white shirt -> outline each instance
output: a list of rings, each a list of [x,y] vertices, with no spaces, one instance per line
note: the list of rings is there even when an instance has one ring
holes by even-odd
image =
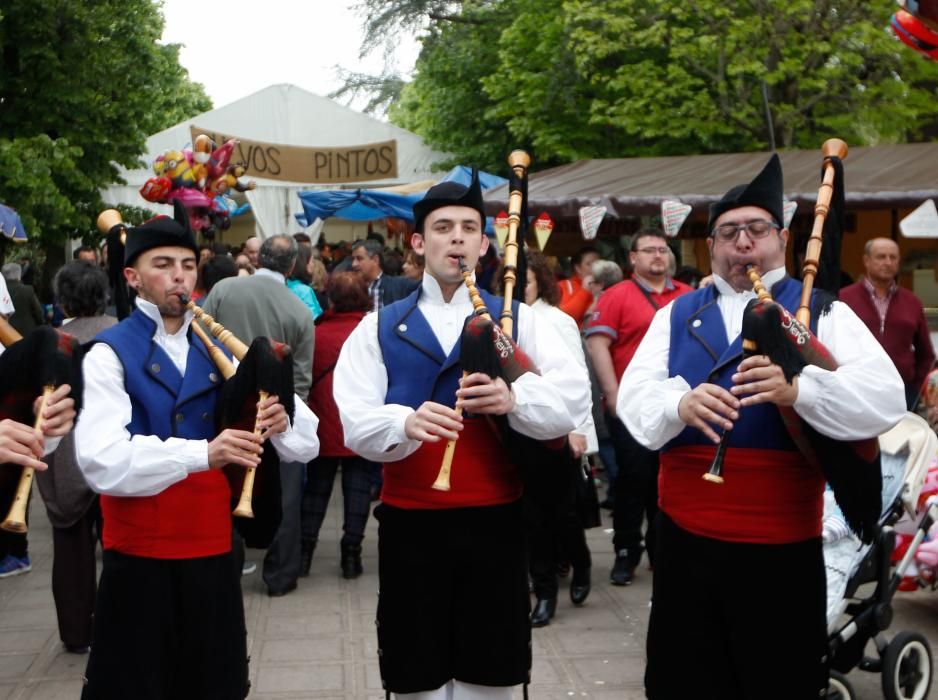
[[[414,411],[408,406],[384,403],[389,382],[377,336],[378,314],[367,315],[343,345],[334,375],[334,397],[339,410],[347,447],[367,459],[379,462],[391,462],[403,459],[418,449],[422,442],[406,438],[403,424]],[[578,364],[551,324],[538,324],[529,306],[521,304],[518,313],[518,344],[531,358],[542,374],[527,373],[511,384],[516,404],[507,417],[512,428],[532,438],[544,440],[564,436],[584,422],[590,408],[590,387],[586,370]],[[467,288],[461,285],[449,303],[444,301],[437,281],[430,274],[424,274],[418,306],[434,333],[444,353],[449,354],[459,339],[465,320],[473,311]],[[491,309],[494,315],[501,310]]]
[[[163,440],[154,435],[130,435],[126,427],[132,419],[132,404],[124,388],[123,366],[114,351],[105,343],[96,343],[83,361],[84,389],[83,408],[75,428],[75,441],[78,463],[88,483],[96,492],[118,496],[149,496],[159,493],[188,475],[208,469],[208,440],[192,440],[173,437]],[[301,399],[295,397],[294,424],[283,433],[271,437],[271,441],[281,458],[288,461],[306,462],[318,455],[319,443],[317,435],[318,419]],[[153,339],[168,355],[181,374],[185,373],[189,348],[187,333],[193,315],[187,311],[181,329],[174,334],[167,333],[157,306],[138,297],[136,303],[138,308],[157,324]]]
[[[827,347],[839,365],[837,371],[829,371],[808,364],[798,377],[798,394],[794,407],[795,412],[821,433],[836,440],[856,440],[878,436],[893,427],[905,414],[904,388],[897,371],[881,346],[851,309],[835,300],[829,313],[818,318],[817,333],[819,341]],[[671,323],[671,303],[657,312],[632,361],[623,375],[617,399],[617,413],[636,440],[650,449],[659,449],[686,427],[678,415],[678,403],[691,388],[682,376],[668,378],[668,366]],[[714,275],[714,281],[720,293],[717,301],[730,342],[741,333],[743,313],[747,303],[756,296],[753,291],[736,292],[720,277]],[[766,273],[763,280],[768,289],[785,275],[784,267]]]
[[[565,312],[541,299],[537,299],[530,307],[540,322],[552,324],[566,344],[572,355],[585,371],[587,368],[582,338],[575,320]],[[590,396],[590,410],[585,421],[576,428],[575,432],[585,437],[587,441],[586,454],[595,454],[598,450],[598,443],[592,411],[592,401]]]
[[[5,279],[0,275],[0,316],[7,317],[11,316],[16,311],[9,294]],[[4,352],[4,347],[0,343],[0,354]]]

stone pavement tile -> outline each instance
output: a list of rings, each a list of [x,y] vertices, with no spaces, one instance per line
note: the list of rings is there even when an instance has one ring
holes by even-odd
[[[9,605],[0,607],[0,618],[4,630],[23,628],[38,630],[43,629],[53,629],[57,628],[57,622],[54,607],[50,606],[37,609],[25,609]]]
[[[363,683],[359,684],[359,689],[363,688],[369,691],[382,691],[382,683],[378,661],[358,665],[360,675],[363,676]]]
[[[345,620],[340,612],[328,612],[286,615],[269,615],[264,619],[263,634],[264,638],[282,638],[332,635],[347,632]]]
[[[22,588],[13,593],[8,604],[9,608],[29,609],[52,610],[54,615],[54,610],[52,594],[50,585],[39,585]]]
[[[343,664],[307,664],[287,666],[279,665],[264,665],[259,668],[253,686],[258,694],[269,693],[276,693],[285,698],[297,698],[301,696],[290,694],[314,691],[340,691],[346,688],[345,670]]]
[[[4,622],[4,632],[0,636],[0,654],[13,653],[40,652],[53,635],[57,640],[57,633],[47,628],[33,629],[7,629]]]
[[[6,700],[12,696],[12,694],[16,687],[16,684],[4,684],[0,683],[0,700]]]
[[[261,664],[289,662],[302,662],[313,664],[322,661],[340,661],[343,657],[343,645],[340,637],[326,638],[287,639],[264,640],[261,645],[261,652],[255,657]]]
[[[540,688],[543,686],[552,686],[565,685],[569,684],[572,680],[569,673],[564,668],[563,663],[558,660],[542,658],[534,658],[532,665],[531,677],[532,681],[531,688]],[[533,697],[539,697],[538,694]]]
[[[347,635],[345,638],[345,647],[344,658],[359,663],[363,661],[377,660],[377,638],[375,634],[360,634],[358,635]]]
[[[24,676],[38,657],[38,653],[30,654],[10,654],[0,655],[0,681],[9,680],[18,680]]]
[[[576,670],[581,687],[592,687],[599,681],[608,686],[626,686],[641,687],[643,682],[645,662],[644,655],[623,656],[609,656],[605,658],[593,657],[569,658],[568,663]]]
[[[73,654],[64,651],[64,647],[59,646],[52,655],[45,667],[37,670],[42,677],[50,679],[80,679],[86,670],[89,654]]]
[[[82,681],[79,679],[71,681],[56,680],[40,681],[31,687],[23,697],[23,700],[75,700],[80,696],[82,688]]]
[[[618,655],[623,653],[639,655],[644,653],[644,634],[640,638],[614,626],[606,629],[585,628],[565,630],[556,630],[555,637],[563,653],[573,655],[593,654],[604,655]]]

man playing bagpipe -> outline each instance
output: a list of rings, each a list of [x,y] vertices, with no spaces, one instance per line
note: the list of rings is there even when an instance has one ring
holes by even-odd
[[[316,417],[297,399],[291,428],[285,399],[272,395],[256,405],[257,434],[251,430],[255,415],[252,403],[247,429],[217,428],[216,413],[226,411],[227,390],[241,373],[224,383],[203,342],[192,336],[192,316],[185,304],[195,285],[198,250],[184,209],[177,204],[174,218],[160,217],[127,232],[124,277],[137,294],[135,311],[120,323],[99,334],[84,359],[84,404],[76,432],[76,454],[88,484],[102,495],[104,553],[84,699],[150,698],[164,700],[187,698],[237,700],[248,693],[246,635],[239,569],[232,557],[231,489],[221,466],[256,467],[261,461],[262,443],[269,438],[278,453],[298,461],[307,461],[317,454]]]
[[[842,441],[866,440],[887,431],[905,414],[903,386],[894,366],[864,325],[847,306],[830,298],[812,318],[811,329],[839,365],[835,371],[808,364],[792,378],[766,355],[774,349],[762,348],[744,359],[742,337],[748,304],[756,297],[746,266],[756,266],[776,303],[794,313],[803,284],[787,276],[784,265],[789,232],[784,226],[781,165],[775,154],[750,184],[734,187],[710,208],[709,239],[714,285],[683,296],[657,312],[620,385],[616,410],[636,439],[650,449],[660,449],[658,542],[647,645],[646,693],[652,699],[691,697],[725,700],[739,698],[793,700],[822,697],[827,688],[826,590],[821,538],[822,496],[827,477],[837,493],[843,482],[827,476],[830,469],[847,464],[851,445],[840,443],[842,459],[819,466],[799,451],[783,420],[788,414],[800,419],[807,434]],[[845,479],[851,499],[875,503],[864,515],[867,525],[879,516],[879,470],[877,461],[869,467],[861,462]],[[728,430],[722,484],[700,479],[714,459],[721,432]],[[845,499],[845,513],[854,511]]]
[[[551,326],[536,326],[530,308],[515,303],[517,343],[540,370],[526,373],[509,385],[502,378],[475,371],[460,379],[461,332],[474,307],[460,270],[461,259],[470,271],[488,248],[481,191],[476,177],[469,188],[452,182],[436,185],[414,206],[415,228],[411,245],[427,260],[421,287],[404,299],[365,317],[344,345],[334,375],[334,394],[345,434],[345,445],[363,457],[385,464],[382,503],[374,512],[379,524],[379,596],[377,616],[380,669],[387,694],[415,700],[511,699],[513,686],[527,683],[531,664],[529,608],[520,476],[488,418],[503,418],[521,434],[540,440],[564,437],[585,419],[590,403],[588,378]],[[447,440],[456,440],[450,491],[433,489]],[[488,309],[502,308],[500,299],[481,293]]]

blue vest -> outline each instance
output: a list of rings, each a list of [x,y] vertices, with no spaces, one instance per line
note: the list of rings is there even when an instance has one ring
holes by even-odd
[[[157,325],[141,311],[136,310],[127,319],[97,335],[94,342],[103,342],[113,349],[124,367],[124,384],[132,406],[132,421],[126,426],[131,435],[154,435],[164,440],[170,437],[189,439],[212,439],[215,434],[215,416],[216,390],[221,386],[222,378],[199,339],[192,340],[187,358],[186,375],[182,376],[164,350],[152,341]],[[219,345],[229,358],[230,354]]]
[[[417,305],[421,290],[419,286],[415,291],[403,299],[382,308],[378,313],[378,339],[387,372],[388,386],[385,403],[409,406],[415,410],[425,401],[429,400],[451,407],[455,405],[455,395],[462,372],[459,362],[460,344],[459,339],[447,357],[430,326]],[[479,290],[488,309],[495,315],[502,309],[503,299]],[[512,301],[512,310],[516,322],[513,328],[513,339],[517,340],[518,301]]]
[[[669,377],[682,376],[692,388],[702,383],[711,383],[729,389],[733,386],[732,377],[742,359],[741,336],[737,336],[732,343],[728,343],[726,331],[717,302],[718,293],[715,284],[680,297],[673,302],[671,314],[671,327],[669,361]],[[773,404],[759,404],[741,409],[729,441],[729,447],[796,451],[777,409]],[[802,286],[799,281],[784,276],[771,290],[773,299],[793,313],[799,304]],[[662,449],[693,445],[705,445],[713,447],[713,443],[695,428],[687,427]],[[816,333],[816,319],[812,317],[811,330]]]

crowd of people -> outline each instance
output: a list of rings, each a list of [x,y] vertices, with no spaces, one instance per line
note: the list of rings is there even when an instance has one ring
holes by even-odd
[[[379,235],[334,247],[299,234],[247,239],[236,251],[219,244],[197,246],[182,209],[127,231],[123,276],[135,299],[133,312],[120,322],[107,312],[110,291],[96,249],[82,246],[55,277],[53,311],[44,313],[18,262],[4,265],[0,309],[20,335],[54,322],[86,346],[81,397],[60,386],[43,408],[42,436],[15,420],[0,421],[0,461],[35,467],[54,535],[53,589],[62,642],[70,653],[90,653],[83,698],[242,698],[249,692],[244,615],[238,576],[251,574],[250,536],[231,526],[228,465],[265,472],[277,490],[275,527],[265,542],[262,578],[271,597],[289,595],[310,572],[334,483],[341,472],[343,507],[340,572],[347,579],[362,575],[362,543],[371,509],[378,523],[378,654],[385,691],[406,700],[506,700],[531,680],[531,629],[548,625],[556,614],[560,576],[568,575],[570,601],[582,606],[594,585],[585,529],[598,526],[600,505],[613,511],[611,585],[628,586],[637,575],[652,575],[653,593],[645,681],[649,698],[800,698],[824,696],[828,674],[820,529],[824,474],[796,448],[781,417],[792,414],[833,440],[860,440],[884,433],[915,405],[935,357],[920,301],[897,285],[898,247],[888,238],[867,243],[864,279],[842,290],[810,328],[840,364],[835,372],[808,365],[792,380],[763,353],[744,357],[740,336],[754,287],[745,267],[755,264],[777,303],[793,311],[803,285],[787,274],[781,167],[774,157],[752,181],[732,189],[710,208],[707,239],[713,275],[678,266],[671,242],[658,228],[643,228],[632,234],[626,261],[605,260],[593,245],[577,251],[565,276],[558,261],[528,250],[510,330],[466,322],[480,303],[497,317],[503,305],[479,184],[440,183],[414,206],[414,233],[406,253],[388,249]],[[248,423],[220,424],[227,373],[211,357],[220,353],[240,377],[224,344],[204,345],[190,333],[189,299],[253,350],[264,337],[290,346],[286,389],[251,403]],[[30,571],[26,536],[0,532],[0,578]],[[754,648],[745,632],[768,594],[781,606],[773,635]],[[759,680],[767,658],[788,658],[798,670],[767,691]],[[503,371],[495,377],[470,363],[469,339],[477,336]],[[725,439],[726,485],[710,487],[699,479]],[[734,575],[741,568],[773,587],[756,595]],[[97,542],[104,550],[102,577],[94,576]],[[606,475],[605,500],[598,501],[595,475]],[[475,271],[476,290],[466,285],[460,265]],[[452,482],[438,488],[444,470]]]

